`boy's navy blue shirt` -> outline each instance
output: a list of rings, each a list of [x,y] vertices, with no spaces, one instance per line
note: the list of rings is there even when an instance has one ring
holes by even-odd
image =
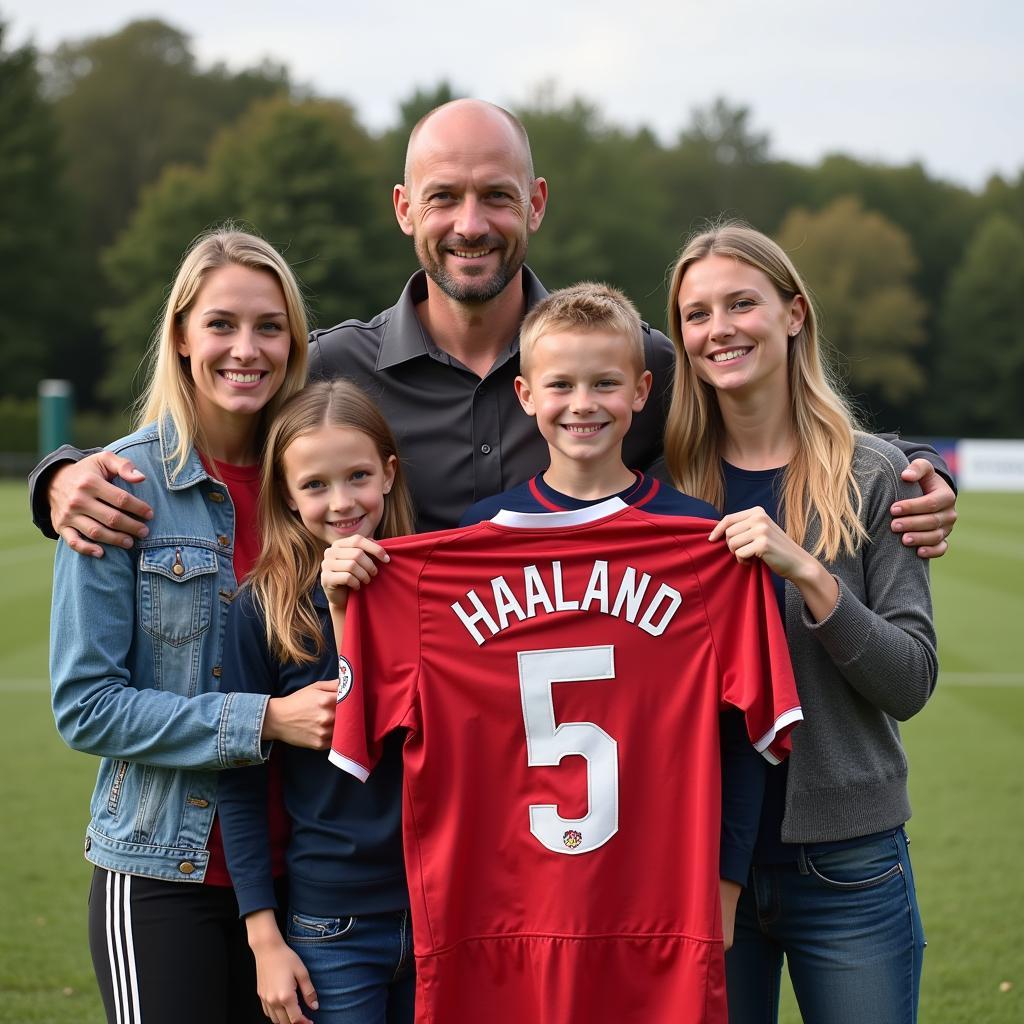
[[[345,916],[401,910],[409,907],[401,833],[402,772],[401,747],[404,736],[399,730],[388,738],[380,764],[365,784],[332,767],[325,752],[282,745],[285,802],[292,826],[287,858],[290,906],[316,916]],[[328,602],[318,583],[312,598],[322,627],[324,650],[313,662],[279,664],[269,651],[264,618],[248,587],[242,587],[231,607],[225,635],[221,689],[285,696],[319,680],[336,678],[338,662]],[[267,837],[267,768],[262,766],[227,770],[220,774],[218,806],[226,855],[241,915],[265,908],[276,908]]]
[[[538,474],[516,487],[477,502],[464,513],[459,525],[466,526],[491,519],[501,510],[535,513],[580,509],[608,500],[611,496],[590,500],[577,499],[551,488],[543,479],[543,474]],[[685,494],[655,478],[635,471],[633,483],[615,496],[627,504],[654,514],[695,517],[717,520],[722,517],[710,504]]]
[[[766,765],[747,737],[743,713],[727,709],[720,716],[722,755],[722,826],[720,856],[720,877],[742,885],[746,884],[758,831],[765,780]],[[608,500],[611,496],[588,500],[578,499],[555,490],[544,481],[543,474],[538,474],[519,486],[476,503],[462,516],[460,527],[491,519],[502,509],[516,512],[539,513],[580,509]],[[656,478],[635,471],[633,483],[615,496],[627,504],[657,515],[695,517],[718,521],[722,517],[710,504],[685,494]]]

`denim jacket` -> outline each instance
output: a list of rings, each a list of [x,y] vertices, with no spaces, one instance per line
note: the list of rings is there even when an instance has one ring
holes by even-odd
[[[147,477],[139,484],[118,483],[154,508],[148,536],[129,549],[108,547],[100,560],[80,555],[60,542],[56,554],[51,616],[50,667],[52,703],[58,729],[71,748],[101,756],[85,843],[85,858],[107,869],[175,881],[203,882],[209,857],[206,847],[216,808],[217,777],[210,770],[263,762],[270,748],[260,740],[267,696],[217,691],[227,610],[236,586],[233,566],[234,508],[226,487],[208,475],[194,449],[180,472],[174,473],[170,455],[177,441],[173,425],[167,420],[161,433],[153,423],[108,447],[131,460]]]

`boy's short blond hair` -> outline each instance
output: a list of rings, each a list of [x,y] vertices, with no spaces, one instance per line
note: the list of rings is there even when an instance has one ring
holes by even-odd
[[[622,337],[629,347],[639,377],[646,368],[643,341],[643,327],[638,311],[626,295],[617,289],[601,283],[582,282],[553,292],[531,309],[524,320],[520,332],[520,359],[521,373],[527,374],[534,346],[545,335],[568,331],[602,331]]]

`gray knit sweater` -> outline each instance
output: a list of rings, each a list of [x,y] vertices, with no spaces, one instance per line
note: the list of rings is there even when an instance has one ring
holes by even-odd
[[[793,733],[782,838],[790,843],[841,840],[898,826],[911,815],[907,786],[908,768],[897,725],[921,710],[933,690],[938,672],[927,563],[891,531],[890,505],[899,498],[911,498],[920,491],[899,478],[908,461],[896,447],[873,436],[858,434],[853,468],[863,496],[862,520],[870,537],[852,558],[844,556],[826,565],[839,581],[839,599],[829,617],[815,623],[795,586],[787,581],[785,614],[789,645],[805,719]],[[813,524],[804,547],[812,547],[818,536]]]

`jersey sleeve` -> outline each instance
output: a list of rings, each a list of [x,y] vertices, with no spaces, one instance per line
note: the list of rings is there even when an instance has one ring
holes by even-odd
[[[417,586],[422,560],[411,552],[391,549],[391,561],[382,567],[370,585],[352,593],[347,606],[344,634],[339,655],[339,681],[334,732],[329,760],[336,766],[364,782],[381,756],[383,739],[392,730],[407,723],[415,699],[420,663],[420,630]]]
[[[730,706],[743,712],[748,737],[755,748],[772,764],[780,763],[792,749],[789,733],[803,718],[794,678],[784,629],[767,567],[760,561],[750,564],[739,564],[723,544],[714,548],[714,557],[700,580],[721,669],[720,698],[724,708]]]

